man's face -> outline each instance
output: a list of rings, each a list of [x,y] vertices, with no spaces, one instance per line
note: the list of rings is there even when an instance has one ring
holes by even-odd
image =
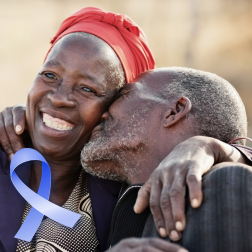
[[[110,107],[108,112],[103,115],[104,122],[96,127],[92,132],[91,140],[84,148],[82,152],[82,163],[84,167],[88,172],[101,177],[123,181],[127,180],[127,173],[132,172],[132,169],[137,168],[137,164],[135,167],[131,167],[131,171],[127,169],[126,163],[129,163],[129,158],[146,150],[150,144],[153,144],[155,140],[155,132],[159,127],[162,110],[160,105],[162,101],[157,96],[158,86],[159,85],[146,80],[145,76],[149,74],[148,73],[140,76],[134,84],[127,84],[122,90],[119,95],[119,97]],[[116,166],[111,164],[117,164]]]

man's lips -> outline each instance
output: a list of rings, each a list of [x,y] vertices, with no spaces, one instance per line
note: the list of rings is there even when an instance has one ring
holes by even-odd
[[[102,125],[100,125],[102,124],[98,125],[92,130],[91,137],[93,136],[102,130]]]

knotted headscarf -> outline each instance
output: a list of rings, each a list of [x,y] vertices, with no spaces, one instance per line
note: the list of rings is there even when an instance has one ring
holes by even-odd
[[[105,41],[115,52],[120,60],[123,67],[127,83],[132,81],[137,75],[144,71],[155,68],[155,61],[148,45],[147,39],[144,33],[141,29],[135,22],[125,15],[108,12],[92,7],[88,7],[80,10],[72,15],[63,22],[54,38],[50,41],[52,45],[47,54],[48,54],[57,41],[67,34],[75,32],[86,32],[94,35]]]

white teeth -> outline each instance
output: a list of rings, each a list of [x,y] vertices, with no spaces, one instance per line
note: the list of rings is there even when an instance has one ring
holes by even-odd
[[[73,127],[68,126],[64,124],[63,126],[63,124],[59,124],[56,122],[52,122],[52,120],[43,118],[43,121],[47,127],[54,129],[63,131],[68,130],[74,129],[73,128]]]
[[[50,119],[45,122],[47,125],[47,126],[52,127],[53,124],[51,120]]]

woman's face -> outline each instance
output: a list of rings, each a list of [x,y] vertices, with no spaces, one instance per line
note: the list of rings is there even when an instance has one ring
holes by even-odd
[[[112,49],[103,41],[96,37],[81,36],[80,34],[68,34],[56,43],[36,77],[28,94],[26,120],[34,148],[46,157],[56,158],[60,159],[79,158],[79,154],[85,143],[87,143],[91,134],[92,130],[99,122],[102,114],[112,102],[116,93],[118,83],[117,72],[122,71],[121,63]]]

